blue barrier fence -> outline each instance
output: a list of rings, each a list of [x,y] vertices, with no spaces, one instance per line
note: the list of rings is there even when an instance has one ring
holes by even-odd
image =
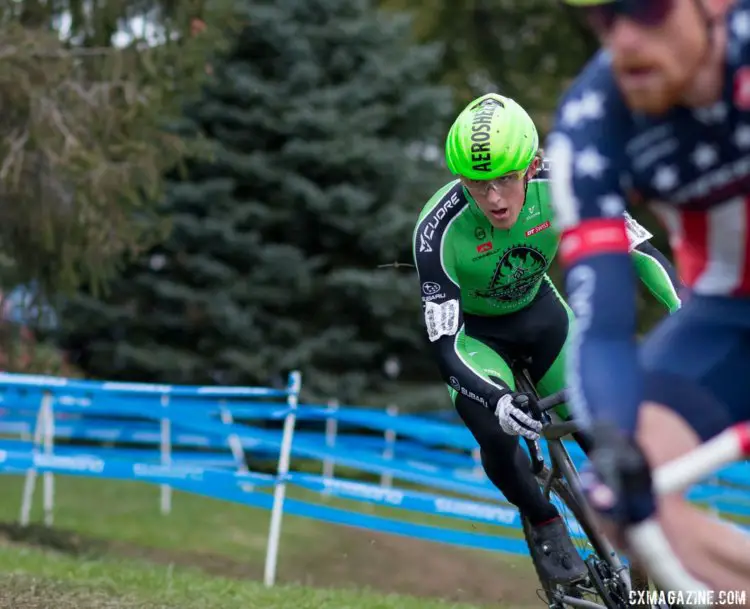
[[[464,427],[432,417],[400,415],[362,407],[298,404],[301,377],[293,372],[285,389],[242,387],[196,387],[84,381],[24,375],[0,374],[0,436],[0,473],[27,475],[20,520],[27,522],[37,474],[44,476],[45,521],[52,523],[54,474],[79,475],[146,482],[161,485],[161,509],[169,513],[172,488],[272,510],[266,566],[266,583],[273,583],[282,512],[321,520],[473,548],[526,554],[525,543],[508,532],[521,527],[518,514],[477,469],[475,440]],[[294,485],[320,494],[388,506],[408,511],[497,525],[492,534],[480,534],[358,513],[315,502],[285,498],[286,485]],[[715,479],[691,489],[689,497],[723,512],[750,516],[750,469],[743,463],[720,471]],[[326,464],[346,466],[381,476],[381,485],[333,478],[332,466],[326,474]],[[278,459],[276,476],[247,471],[246,460],[247,456]],[[289,471],[290,458],[320,461],[325,475]],[[382,482],[386,477],[437,490],[432,492],[390,487]],[[585,458],[576,444],[567,446],[578,466]],[[283,423],[283,429],[259,427],[258,421]],[[82,440],[99,442],[97,446],[81,446]],[[295,430],[300,421],[307,428]],[[581,534],[574,523],[574,534]]]

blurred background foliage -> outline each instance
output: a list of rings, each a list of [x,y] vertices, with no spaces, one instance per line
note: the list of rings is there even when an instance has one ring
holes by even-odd
[[[4,202],[0,227],[0,295],[4,321],[0,331],[4,369],[170,383],[282,384],[289,369],[302,369],[308,398],[370,404],[399,403],[405,410],[449,405],[423,336],[418,285],[411,262],[411,233],[420,209],[435,190],[451,178],[442,163],[443,138],[455,114],[474,97],[493,90],[515,98],[527,108],[545,136],[559,95],[595,50],[595,42],[558,3],[542,0],[426,0],[417,6],[404,0],[1,0],[0,5],[0,191]],[[663,313],[648,293],[639,298],[643,328],[650,327]],[[646,211],[635,213],[656,234],[655,245],[666,249],[663,232]]]

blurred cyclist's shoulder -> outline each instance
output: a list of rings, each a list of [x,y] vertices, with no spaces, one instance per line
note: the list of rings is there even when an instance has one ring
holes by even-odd
[[[730,65],[735,64],[746,66],[750,61],[750,0],[737,0],[731,8],[727,21],[728,25],[727,50],[727,61]]]

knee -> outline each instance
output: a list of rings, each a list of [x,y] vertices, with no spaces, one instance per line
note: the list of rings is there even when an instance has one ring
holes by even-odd
[[[690,451],[700,445],[701,441],[697,433],[680,414],[663,405],[652,402],[647,402],[640,407],[637,428],[637,440],[649,463],[652,468],[657,467],[674,459]]]
[[[519,440],[518,436],[512,436],[505,433],[499,428],[493,431],[485,436],[480,446],[482,454],[491,458],[496,455],[506,456],[514,454],[519,445]]]
[[[517,437],[510,436],[503,431],[494,413],[490,410],[462,395],[458,395],[455,402],[456,410],[464,423],[476,440],[483,454],[505,453],[517,443]]]

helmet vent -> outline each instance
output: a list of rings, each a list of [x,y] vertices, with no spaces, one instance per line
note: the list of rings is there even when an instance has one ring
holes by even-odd
[[[503,102],[499,100],[490,98],[482,101],[473,108],[477,108],[492,105],[496,105],[502,108],[506,108]]]

